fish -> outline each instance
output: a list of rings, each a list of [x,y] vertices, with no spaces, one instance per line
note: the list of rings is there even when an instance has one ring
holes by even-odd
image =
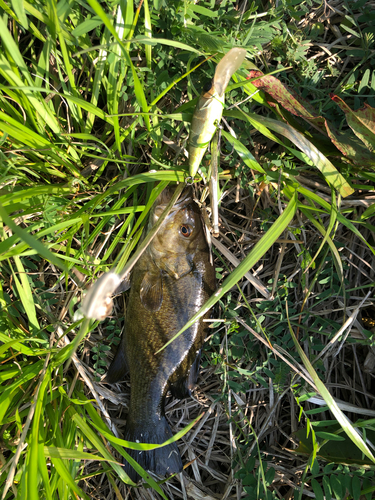
[[[189,176],[194,177],[197,172],[208,145],[212,138],[222,117],[225,99],[225,91],[231,77],[238,70],[245,58],[246,54],[246,50],[241,48],[232,48],[221,60],[216,68],[213,80],[203,90],[194,112],[191,124],[188,149],[189,155]]]
[[[131,285],[125,320],[125,328],[120,347],[106,375],[106,382],[114,383],[122,378],[129,370],[131,387],[130,404],[123,439],[133,442],[160,444],[172,437],[172,431],[166,419],[164,410],[166,394],[169,390],[175,398],[182,399],[189,396],[197,381],[202,347],[206,336],[208,312],[160,352],[158,352],[186,323],[201,307],[215,291],[215,271],[211,263],[204,225],[199,208],[192,196],[191,188],[185,188],[156,235],[135,265],[130,279]],[[163,477],[182,471],[182,461],[176,442],[157,449],[145,451],[125,449],[144,469]],[[167,187],[158,197],[150,211],[149,229],[155,224],[171,198],[174,191]],[[125,471],[135,483],[141,478],[128,462],[124,462]]]

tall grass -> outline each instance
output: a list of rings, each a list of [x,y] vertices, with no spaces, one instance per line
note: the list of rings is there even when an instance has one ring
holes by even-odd
[[[267,186],[276,206],[268,222],[274,221],[239,265],[220,283],[217,292],[191,320],[189,325],[220,301],[221,307],[228,293],[283,235],[293,231],[293,219],[302,215],[321,234],[321,244],[303,271],[330,256],[344,297],[346,285],[340,251],[334,241],[339,224],[375,253],[373,242],[362,237],[361,226],[373,231],[371,219],[375,209],[372,202],[358,220],[354,207],[341,201],[354,193],[354,179],[364,192],[371,189],[375,174],[362,170],[337,147],[313,136],[308,125],[300,126],[282,105],[271,107],[269,96],[254,85],[256,78],[247,79],[251,62],[260,63],[256,56],[265,44],[277,41],[286,31],[281,11],[259,12],[254,4],[239,15],[233,4],[143,1],[136,5],[130,0],[118,3],[74,2],[0,0],[0,187],[0,253],[2,280],[0,287],[0,364],[1,484],[2,499],[22,499],[91,498],[86,463],[96,463],[92,476],[104,474],[112,485],[116,479],[132,484],[112,451],[131,461],[123,446],[133,447],[118,437],[93,382],[103,368],[92,374],[85,342],[98,325],[74,314],[83,293],[104,271],[122,271],[143,233],[150,208],[158,195],[169,183],[184,182],[189,172],[184,150],[191,118],[203,82],[212,76],[217,62],[234,45],[247,48],[248,59],[227,90],[228,109],[223,113],[230,126],[221,132],[221,152],[233,150],[233,156],[224,160],[219,171],[219,200],[233,180],[247,190],[256,185]],[[300,325],[293,311],[288,320],[297,351],[291,363],[323,398],[343,430],[372,464],[375,460],[364,436],[348,421],[309,360],[294,332]],[[258,161],[252,153],[250,126],[279,147],[285,161]],[[308,189],[298,176],[315,175],[330,189],[330,196]],[[160,485],[134,463],[150,486],[167,499]],[[200,167],[204,176],[209,175],[209,153]],[[276,356],[285,355],[269,341],[268,346]],[[245,297],[245,315],[251,316],[251,309]],[[257,334],[267,338],[267,333],[260,324]],[[308,301],[311,291],[306,283],[304,300]],[[191,429],[190,425],[174,439],[178,439]],[[317,443],[312,453],[312,465],[318,450]],[[223,314],[228,324],[233,320]]]

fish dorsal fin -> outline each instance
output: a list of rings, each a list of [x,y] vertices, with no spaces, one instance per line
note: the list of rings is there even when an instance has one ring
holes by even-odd
[[[140,289],[140,295],[141,301],[143,305],[147,310],[151,312],[155,312],[159,310],[162,304],[163,295],[162,284],[162,274],[160,270],[151,272],[147,271],[142,281]]]

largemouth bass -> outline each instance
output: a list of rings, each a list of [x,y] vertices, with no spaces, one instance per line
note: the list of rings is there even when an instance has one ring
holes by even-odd
[[[212,82],[203,90],[193,115],[190,131],[189,140],[189,173],[193,178],[196,174],[208,145],[211,140],[221,119],[223,111],[225,98],[225,91],[231,77],[238,70],[245,58],[247,50],[239,48],[232,48],[221,60],[217,66]]]
[[[215,273],[209,258],[209,252],[199,208],[192,198],[190,189],[186,189],[167,217],[156,235],[133,269],[131,280],[131,287],[127,309],[124,335],[119,349],[106,377],[106,382],[115,383],[129,370],[131,387],[130,407],[123,439],[134,442],[161,444],[173,436],[164,414],[165,399],[168,389],[177,398],[182,399],[189,395],[197,380],[200,358],[200,351],[206,335],[206,324],[202,321],[207,315],[184,332],[161,352],[155,355],[185,324],[198,310],[215,290]],[[182,471],[182,463],[176,442],[164,447],[149,451],[126,450],[144,469],[154,472],[161,477]],[[155,224],[171,197],[172,192],[168,188],[161,193],[151,210],[149,227]],[[125,471],[134,482],[140,478],[129,464],[124,463]]]

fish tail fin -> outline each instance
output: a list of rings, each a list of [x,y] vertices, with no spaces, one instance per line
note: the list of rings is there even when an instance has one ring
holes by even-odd
[[[128,365],[127,361],[124,347],[123,343],[121,343],[113,360],[103,381],[105,383],[113,384],[121,380],[128,371]]]
[[[126,449],[127,453],[144,469],[163,477],[176,473],[181,472],[183,467],[181,457],[176,443],[174,442],[166,446],[152,450],[145,450],[145,451]],[[125,430],[125,440],[133,442],[159,444],[161,444],[172,437],[172,432],[166,419],[164,416],[157,417],[149,422],[129,420]],[[135,483],[141,478],[130,464],[124,460],[124,470]]]

